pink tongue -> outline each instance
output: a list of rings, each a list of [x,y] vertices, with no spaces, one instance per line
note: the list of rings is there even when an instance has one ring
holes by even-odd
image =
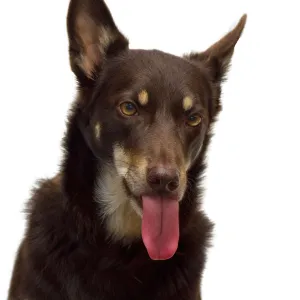
[[[175,253],[178,247],[179,233],[179,207],[178,200],[158,197],[142,196],[143,206],[142,236],[145,246],[151,259],[156,260],[165,260],[171,258]]]

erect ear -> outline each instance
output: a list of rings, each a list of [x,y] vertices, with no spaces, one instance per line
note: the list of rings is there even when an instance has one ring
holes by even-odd
[[[71,0],[69,6],[67,21],[67,25],[69,40],[69,51],[71,68],[81,85],[92,83],[98,76],[104,61],[107,57],[116,55],[128,48],[128,40],[124,37],[115,24],[111,14],[104,1],[100,0]]]
[[[192,53],[184,57],[196,63],[201,63],[205,65],[209,70],[213,81],[220,83],[225,76],[229,68],[231,60],[234,50],[236,44],[241,36],[245,26],[247,18],[246,14],[241,17],[241,18],[235,28],[229,32],[217,42],[210,47],[206,51],[199,53]]]

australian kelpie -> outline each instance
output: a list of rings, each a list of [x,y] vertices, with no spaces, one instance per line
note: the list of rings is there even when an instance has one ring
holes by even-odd
[[[9,300],[195,300],[201,298],[201,279],[213,226],[201,209],[201,189],[199,185],[205,166],[205,156],[211,136],[211,128],[221,107],[220,101],[221,85],[226,75],[235,46],[241,35],[246,22],[246,14],[242,17],[236,27],[204,52],[186,54],[180,57],[155,50],[129,50],[129,41],[118,29],[105,3],[100,0],[71,0],[67,18],[70,64],[78,83],[77,97],[71,108],[63,141],[64,154],[58,174],[54,178],[41,180],[33,191],[27,206],[27,229],[17,255],[8,296]]]

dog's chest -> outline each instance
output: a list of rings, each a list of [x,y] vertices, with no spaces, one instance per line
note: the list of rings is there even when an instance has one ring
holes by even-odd
[[[82,265],[76,272],[70,272],[66,278],[67,282],[65,285],[68,298],[73,300],[78,299],[103,299],[108,300],[112,299],[125,300],[129,300],[178,299],[190,299],[188,290],[193,294],[193,282],[197,280],[197,271],[189,268],[183,258],[177,256],[168,261],[148,261],[145,256],[134,258],[130,260],[126,259],[113,260],[109,257],[103,257],[99,260],[87,260],[85,266]]]

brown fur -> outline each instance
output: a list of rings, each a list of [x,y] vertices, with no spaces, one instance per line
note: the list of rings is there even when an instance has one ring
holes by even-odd
[[[104,2],[99,0],[72,0],[69,7],[68,22],[71,67],[78,80],[78,94],[69,114],[63,145],[65,151],[59,174],[55,178],[42,180],[37,185],[27,206],[27,229],[16,258],[9,294],[9,300],[77,299],[134,300],[195,300],[201,297],[201,279],[213,226],[201,209],[201,190],[199,186],[205,166],[204,160],[211,136],[211,129],[221,108],[220,100],[221,84],[226,74],[234,48],[245,26],[247,16],[243,16],[236,27],[208,50],[179,57],[158,51],[129,50],[127,38],[118,30]],[[178,248],[174,256],[166,261],[154,261],[150,259],[141,238],[140,196],[144,193],[154,193],[145,180],[148,169],[162,164],[179,171],[179,187],[174,193],[180,198],[180,236]],[[126,118],[117,107],[123,101],[132,101],[138,108],[138,115]],[[185,119],[196,113],[201,115],[201,124],[194,128],[187,126]],[[182,101],[186,96],[191,97],[193,106]],[[147,91],[147,96],[140,91]]]

